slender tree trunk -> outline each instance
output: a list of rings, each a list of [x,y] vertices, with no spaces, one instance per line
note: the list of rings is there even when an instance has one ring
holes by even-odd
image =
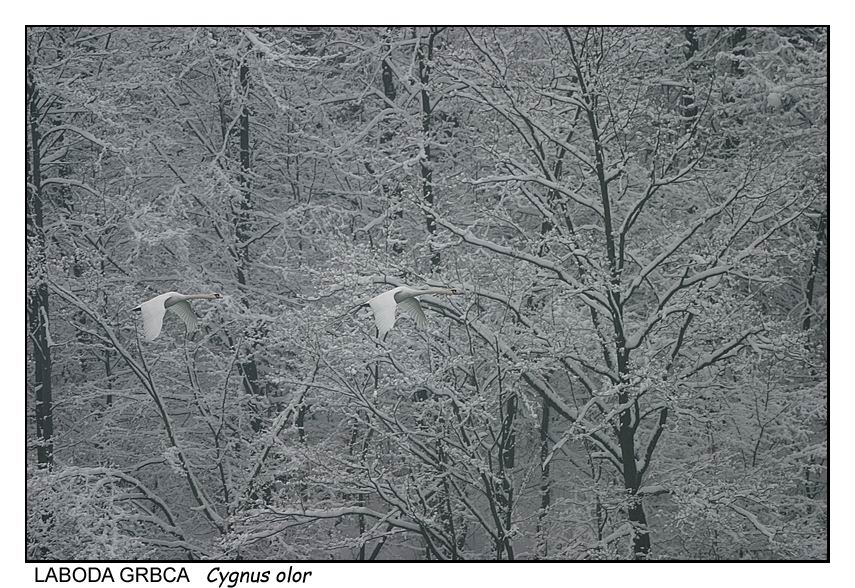
[[[422,112],[421,114],[422,134],[424,145],[424,157],[420,162],[420,172],[422,183],[423,200],[428,207],[433,207],[434,201],[434,190],[432,169],[433,163],[431,152],[432,108],[427,88],[429,81],[435,36],[439,33],[432,30],[428,36],[426,56],[420,43],[417,52],[419,75],[421,87],[420,91]],[[437,228],[435,216],[431,213],[426,213],[426,220],[427,230],[431,239],[435,236]],[[431,242],[431,267],[434,272],[440,264],[441,257],[439,251],[433,251],[433,245]]]
[[[736,27],[731,32],[729,39],[732,50],[731,69],[731,73],[742,78],[747,70],[747,65],[741,60],[746,54],[746,49],[741,46],[747,39],[747,27]]]
[[[112,391],[113,378],[112,371],[112,364],[111,360],[113,354],[109,348],[105,349],[103,358],[105,370],[106,382],[106,386],[108,390]],[[109,309],[109,301],[106,289],[103,293],[103,299],[105,312]],[[113,396],[111,392],[106,395],[106,403],[108,407],[113,405]],[[100,272],[103,277],[105,274],[105,263],[102,257],[100,264]]]
[[[384,35],[384,39],[382,49],[384,56],[381,63],[384,96],[388,99],[389,102],[394,103],[397,94],[393,78],[393,72],[389,60],[391,50],[390,41],[393,31],[393,27],[387,27]],[[391,131],[386,131],[381,138],[381,143],[385,143],[392,139],[392,135]],[[384,109],[391,108],[392,104],[384,104]]]
[[[551,501],[550,478],[550,465],[546,462],[549,451],[549,436],[550,414],[549,404],[544,400],[542,404],[542,413],[540,425],[540,455],[541,469],[540,492],[540,507],[538,514],[536,533],[537,537],[537,556],[542,559],[548,555],[548,536],[546,528],[546,519],[550,506]]]
[[[743,78],[747,68],[742,59],[746,53],[745,48],[741,46],[747,38],[747,29],[744,27],[736,27],[730,31],[728,39],[732,50],[731,52],[730,75],[736,78]],[[737,149],[741,143],[741,139],[736,131],[731,130],[726,136],[724,145],[725,151]],[[743,123],[742,117],[734,115],[732,120],[740,127]],[[725,102],[733,102],[735,99],[732,95],[725,98]]]
[[[394,73],[390,62],[391,56],[391,40],[396,28],[387,26],[383,36],[381,48],[383,56],[381,63],[383,90],[386,101],[382,109],[393,108],[397,94],[394,78]],[[395,208],[395,212],[389,218],[399,219],[403,218],[403,210],[399,207],[402,190],[399,182],[391,185],[381,180],[380,188],[388,200],[387,206]],[[392,231],[392,227],[387,227],[386,246],[388,250],[389,236],[393,237],[392,250],[395,254],[403,253],[403,247]],[[391,129],[383,132],[380,139],[381,146],[388,144],[395,136]],[[375,174],[375,169],[370,163],[366,162],[365,167],[370,174]],[[392,155],[389,147],[384,147],[387,157]]]
[[[240,208],[236,221],[236,234],[238,241],[238,270],[241,274],[238,279],[242,285],[246,283],[245,273],[249,259],[249,241],[251,229],[251,219],[250,214],[252,209],[251,184],[249,177],[251,170],[250,135],[250,122],[248,102],[249,98],[249,68],[246,61],[242,61],[239,70],[239,77],[242,96],[241,112],[239,121],[240,193],[241,191]]]
[[[812,318],[814,314],[813,305],[814,301],[816,276],[820,262],[821,253],[825,243],[826,219],[826,214],[822,213],[818,222],[813,256],[808,274],[808,279],[806,287],[806,304],[802,326],[803,331],[810,331]],[[804,487],[806,496],[810,499],[815,499],[819,493],[819,481],[812,478],[811,471],[816,462],[814,455],[809,457],[808,465],[804,469],[805,480]],[[811,365],[810,372],[812,378],[816,378],[817,372],[815,367]],[[805,342],[806,351],[810,351],[810,344]],[[808,512],[813,512],[813,506],[808,504]]]
[[[252,225],[251,215],[253,206],[250,177],[251,169],[249,93],[250,88],[249,67],[245,60],[240,63],[239,78],[242,95],[241,113],[239,119],[240,197],[239,210],[235,219],[236,249],[236,275],[238,283],[243,287],[247,284],[250,260],[249,241],[251,237]],[[252,396],[261,396],[257,364],[253,356],[257,347],[254,342],[250,342],[248,347],[251,355],[250,359],[239,363],[245,391]],[[252,419],[251,425],[254,431],[259,432],[263,426],[261,417],[257,416]]]
[[[623,471],[624,487],[629,495],[628,519],[633,528],[633,551],[636,559],[644,559],[650,550],[651,544],[642,498],[637,494],[642,479],[636,463],[635,433],[636,428],[633,422],[633,408],[627,408],[620,413],[618,435]],[[616,347],[618,362],[618,371],[620,375],[621,381],[626,381],[628,375],[629,354],[625,349],[626,344],[621,329],[616,328]],[[626,405],[629,400],[629,395],[626,391],[618,394],[618,402],[622,405]],[[636,407],[635,419],[639,418]]]
[[[28,114],[29,145],[27,151],[26,229],[28,262],[32,270],[29,277],[33,282],[28,284],[27,303],[28,335],[33,350],[36,435],[38,443],[37,462],[40,467],[51,468],[53,463],[53,421],[51,375],[52,368],[48,329],[49,323],[48,286],[45,280],[46,264],[43,203],[41,181],[41,141],[39,127],[39,92],[29,72],[26,87]]]
[[[306,414],[308,413],[309,407],[307,404],[301,403],[297,412],[295,422],[298,432],[299,441],[302,446],[305,446],[306,442],[305,421]],[[306,502],[309,498],[307,485],[301,480],[298,485],[298,491],[302,502]]]
[[[802,327],[806,331],[810,330],[811,326],[811,319],[813,315],[813,303],[815,287],[815,281],[820,261],[821,252],[824,245],[824,237],[826,221],[826,216],[824,212],[820,218],[817,228],[814,252],[811,265],[808,274],[808,279],[806,287],[806,305]]]
[[[360,540],[357,560],[362,561],[366,560],[366,544],[363,537],[367,527],[364,515],[360,514],[357,517]],[[348,451],[351,458],[356,458],[357,448],[356,446],[361,430],[360,424],[355,421],[351,428],[351,434]],[[367,432],[362,439],[361,446],[359,453],[360,462],[364,464],[369,445],[373,435],[373,430],[369,427]],[[353,495],[357,507],[365,507],[368,503],[369,494],[360,492]]]
[[[498,558],[501,559],[502,550],[506,551],[508,560],[514,560],[514,552],[510,537],[510,531],[512,527],[512,517],[514,506],[514,493],[508,471],[514,467],[515,455],[515,439],[514,424],[517,407],[517,399],[514,392],[505,400],[503,390],[503,375],[501,369],[501,358],[499,350],[499,341],[497,337],[495,344],[500,417],[501,427],[499,435],[499,442],[498,477],[501,483],[500,487],[496,488],[497,497],[496,501],[504,515],[501,522],[498,526],[501,533],[499,550],[497,550]]]
[[[684,117],[684,128],[687,132],[693,127],[694,120],[698,113],[698,106],[694,94],[694,88],[685,85],[682,89],[682,95],[680,99],[680,108],[682,117]],[[684,49],[684,54],[687,62],[690,62],[697,52],[699,48],[699,42],[696,29],[692,26],[688,26],[684,28],[684,34],[686,41],[686,45]],[[691,63],[688,68],[690,72],[696,68]]]

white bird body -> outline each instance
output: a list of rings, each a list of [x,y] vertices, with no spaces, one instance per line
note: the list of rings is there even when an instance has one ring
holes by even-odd
[[[181,318],[185,324],[188,332],[193,332],[197,325],[197,319],[188,300],[195,299],[206,299],[210,300],[222,298],[220,294],[214,293],[191,294],[187,295],[176,292],[167,292],[151,299],[132,309],[134,311],[140,311],[143,319],[143,328],[144,338],[148,341],[152,341],[160,334],[164,316],[167,310],[171,310]]]
[[[460,293],[455,289],[431,287],[419,290],[405,286],[399,286],[370,299],[367,303],[373,311],[378,334],[381,339],[393,328],[396,320],[396,312],[399,307],[413,318],[419,328],[425,328],[427,321],[424,312],[416,296],[428,294],[440,294],[451,295]]]

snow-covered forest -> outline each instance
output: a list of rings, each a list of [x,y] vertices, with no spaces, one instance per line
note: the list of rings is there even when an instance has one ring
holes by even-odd
[[[528,28],[209,28],[30,27],[26,34],[27,436],[27,557],[33,559],[429,559],[826,559],[827,555],[827,233],[827,29],[818,27]],[[398,286],[452,288],[457,294],[420,296],[427,324],[417,324],[412,304],[400,304],[393,330],[379,338],[369,299]],[[199,328],[186,329],[181,305],[166,312],[159,336],[147,342],[138,305],[165,292],[220,294],[191,302]]]

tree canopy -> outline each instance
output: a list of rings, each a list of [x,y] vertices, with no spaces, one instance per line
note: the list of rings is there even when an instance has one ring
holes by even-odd
[[[412,27],[181,28],[31,27],[27,31],[27,555],[33,559],[827,559],[828,108],[826,27],[518,28]],[[457,288],[459,297],[422,297],[426,328],[402,313],[388,337],[378,339],[366,300],[398,285]],[[222,300],[193,300],[201,330],[190,333],[168,312],[159,338],[147,343],[133,306],[167,291],[221,293]]]

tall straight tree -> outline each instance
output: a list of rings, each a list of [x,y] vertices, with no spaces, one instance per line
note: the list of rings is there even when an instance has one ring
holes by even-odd
[[[240,170],[238,176],[240,196],[235,214],[236,258],[235,260],[238,284],[246,287],[250,261],[250,249],[253,223],[252,218],[253,203],[251,178],[252,170],[250,142],[250,70],[248,62],[251,53],[247,53],[240,62],[238,71],[240,96],[239,105],[240,110],[238,127],[239,145],[239,160]],[[258,367],[254,356],[257,348],[255,335],[249,345],[250,359],[241,362],[240,367],[248,394],[256,397],[262,394],[259,385]],[[261,425],[260,419],[254,419],[253,428],[260,431]]]
[[[53,421],[52,372],[50,342],[48,332],[50,315],[48,294],[46,245],[41,160],[42,143],[40,126],[44,116],[42,99],[31,69],[33,57],[29,56],[26,87],[27,121],[27,169],[26,224],[28,271],[27,312],[27,344],[33,351],[33,387],[35,395],[35,416],[37,448],[37,461],[40,466],[49,468],[53,462]]]
[[[424,154],[420,161],[419,165],[422,187],[422,196],[425,204],[432,209],[435,199],[433,177],[433,168],[435,164],[431,149],[435,131],[432,124],[434,107],[431,103],[429,85],[434,56],[433,56],[436,39],[443,29],[431,28],[425,41],[417,34],[417,43],[416,56],[418,63],[418,79],[421,108],[422,137]],[[426,225],[430,239],[436,234],[436,220],[429,211],[426,215]],[[431,242],[430,247],[432,251],[430,260],[432,270],[436,270],[440,263],[441,257],[439,252],[433,250],[435,245]]]

